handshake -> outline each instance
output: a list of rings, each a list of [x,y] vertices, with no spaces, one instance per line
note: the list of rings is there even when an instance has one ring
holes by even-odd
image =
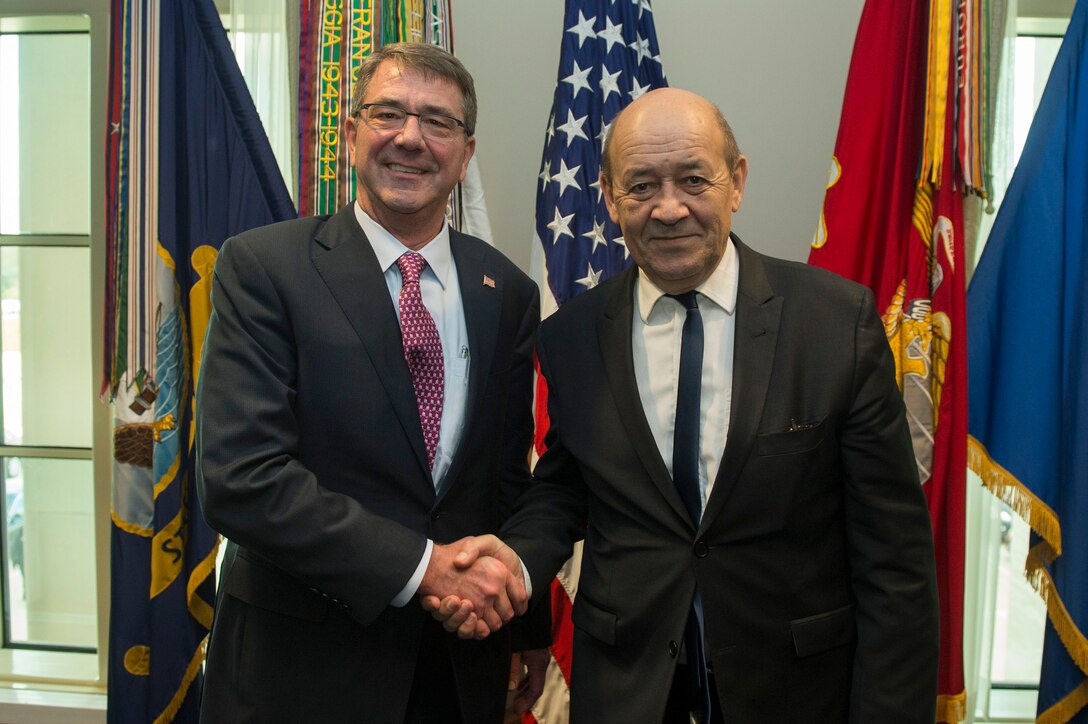
[[[518,615],[525,613],[528,601],[521,561],[515,552],[493,534],[474,537],[467,537],[448,545],[435,544],[430,561],[419,588],[422,606],[450,632],[456,632],[461,639],[483,639]]]

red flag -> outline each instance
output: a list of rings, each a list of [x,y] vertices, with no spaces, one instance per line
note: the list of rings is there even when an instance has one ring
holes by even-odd
[[[963,200],[953,181],[953,105],[956,101],[957,43],[953,42],[957,4],[947,0],[906,0],[895,3],[870,1],[863,7],[844,97],[842,116],[822,213],[809,261],[867,285],[873,290],[896,361],[897,374],[905,398],[920,478],[926,493],[934,531],[941,614],[941,638],[937,722],[959,722],[966,716],[962,645],[966,448],[966,412],[963,221]]]

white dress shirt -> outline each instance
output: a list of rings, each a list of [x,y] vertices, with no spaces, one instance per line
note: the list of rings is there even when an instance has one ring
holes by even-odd
[[[443,225],[437,236],[418,250],[428,263],[420,275],[421,296],[438,329],[443,351],[444,383],[443,407],[439,437],[431,472],[436,491],[440,491],[463,431],[467,399],[470,356],[467,328],[455,264],[451,251],[448,225]],[[356,202],[355,207],[356,216],[374,251],[384,276],[399,321],[399,296],[402,286],[402,277],[396,262],[409,249],[365,213]],[[405,587],[390,604],[394,606],[404,606],[417,591],[433,551],[433,541],[428,540],[424,554],[415,572]]]
[[[704,349],[701,381],[699,478],[701,493],[701,504],[704,509],[719,468],[726,443],[730,414],[736,304],[738,289],[738,256],[733,243],[729,241],[721,261],[709,278],[696,288],[696,297],[703,323]],[[673,443],[682,334],[687,312],[681,303],[667,296],[640,269],[635,288],[635,310],[632,325],[632,348],[636,381],[644,412],[658,449],[671,475],[672,471]]]

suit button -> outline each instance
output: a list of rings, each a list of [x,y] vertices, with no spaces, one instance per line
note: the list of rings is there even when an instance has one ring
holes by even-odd
[[[679,647],[678,643],[674,640],[670,640],[668,644],[668,651],[671,658],[676,658],[679,651]]]
[[[709,545],[703,540],[698,540],[694,546],[694,553],[696,557],[703,558],[707,557],[709,554]]]
[[[430,519],[433,521],[438,521],[442,517],[443,513],[437,510],[433,510],[430,515]]]

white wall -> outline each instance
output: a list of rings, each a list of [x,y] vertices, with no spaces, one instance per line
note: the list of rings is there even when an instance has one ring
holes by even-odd
[[[779,0],[656,0],[653,8],[663,66],[670,85],[696,91],[721,106],[750,162],[750,176],[742,209],[734,218],[734,230],[753,247],[773,255],[804,261],[816,226],[837,129],[848,65],[863,0]],[[496,245],[524,269],[528,267],[535,199],[534,195],[546,123],[556,82],[564,9],[563,0],[457,0],[453,5],[455,51],[474,75],[481,107],[477,133],[477,151]]]

